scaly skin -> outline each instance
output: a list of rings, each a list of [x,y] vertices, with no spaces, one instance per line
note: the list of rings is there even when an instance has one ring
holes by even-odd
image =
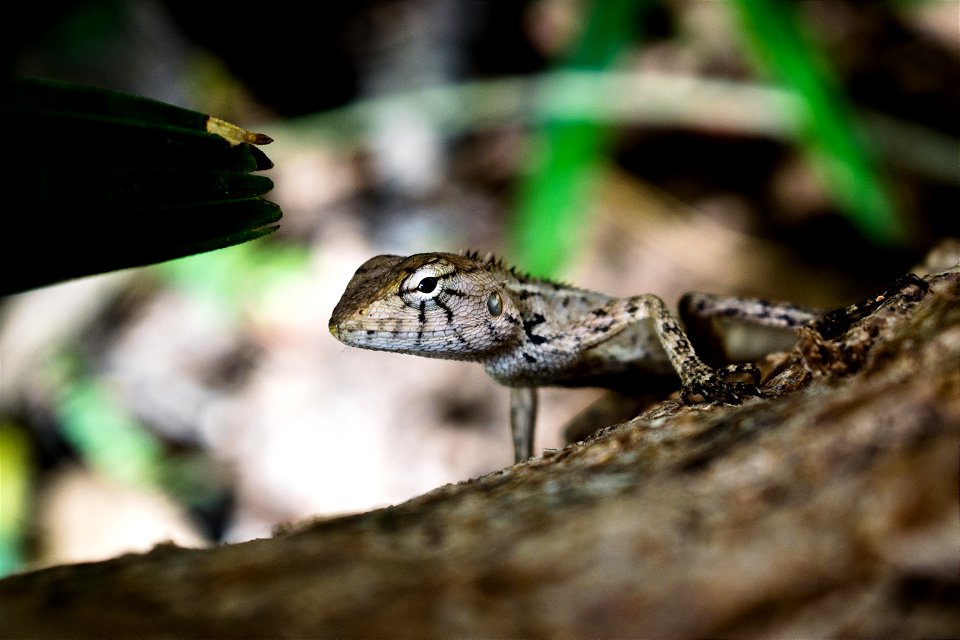
[[[480,362],[495,381],[513,388],[511,413],[517,461],[531,456],[535,401],[534,388],[541,386],[608,386],[632,373],[678,373],[685,403],[698,396],[708,401],[736,404],[758,392],[754,384],[728,381],[698,358],[683,330],[658,297],[649,294],[620,298],[521,275],[496,260],[475,254],[427,253],[406,257],[383,255],[368,260],[356,272],[334,310],[329,325],[332,335],[350,346],[432,357]],[[750,372],[756,380],[756,369],[739,367],[723,371]]]

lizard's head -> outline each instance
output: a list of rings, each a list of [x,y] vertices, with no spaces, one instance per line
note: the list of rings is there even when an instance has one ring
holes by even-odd
[[[487,355],[516,345],[522,338],[520,314],[488,263],[470,257],[444,253],[429,253],[406,257],[383,255],[372,258],[358,268],[333,312],[329,325],[332,334],[346,344],[363,348],[409,353],[438,358],[480,360]]]

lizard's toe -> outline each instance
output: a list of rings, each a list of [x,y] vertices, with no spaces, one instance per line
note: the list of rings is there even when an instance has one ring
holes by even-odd
[[[714,374],[684,386],[681,392],[681,400],[686,404],[691,404],[699,402],[708,402],[735,405],[740,404],[749,397],[759,397],[761,393],[755,383],[726,381]],[[754,375],[752,371],[737,371],[737,373],[750,373]]]

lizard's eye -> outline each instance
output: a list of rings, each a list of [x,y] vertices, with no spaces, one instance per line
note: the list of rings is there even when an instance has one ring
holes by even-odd
[[[499,292],[492,292],[487,299],[487,308],[492,317],[497,317],[502,313],[503,307],[503,302]]]
[[[423,293],[429,294],[433,292],[436,288],[438,281],[437,277],[425,277],[421,279],[417,286],[417,290]]]

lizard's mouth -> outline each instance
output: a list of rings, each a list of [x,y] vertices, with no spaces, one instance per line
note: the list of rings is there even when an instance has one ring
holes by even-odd
[[[360,328],[355,324],[345,320],[335,321],[332,317],[328,324],[328,328],[331,334],[339,341],[350,346],[366,346],[363,338],[367,336],[366,332],[362,332]]]
[[[337,340],[351,347],[399,353],[410,353],[432,358],[455,359],[469,359],[470,353],[450,352],[448,339],[434,331],[424,331],[417,328],[400,326],[395,329],[379,328],[367,328],[357,322],[348,320],[332,321],[328,324],[330,332]]]
[[[357,326],[351,326],[350,322],[342,320],[338,322],[331,319],[328,326],[330,333],[338,340],[350,346],[366,346],[364,338],[371,336],[374,332],[366,332]]]
[[[331,334],[337,339],[347,345],[356,347],[380,350],[397,351],[392,339],[398,334],[385,330],[364,328],[359,322],[348,320],[335,321],[331,318],[328,327]]]

